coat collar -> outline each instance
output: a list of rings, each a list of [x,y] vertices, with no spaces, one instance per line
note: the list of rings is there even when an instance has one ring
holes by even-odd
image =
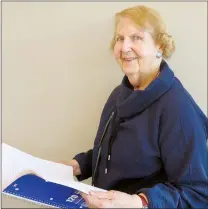
[[[122,118],[126,118],[134,116],[134,115],[138,114],[147,108],[164,94],[171,88],[174,82],[175,78],[173,71],[169,68],[168,64],[163,60],[161,63],[160,68],[160,72],[159,76],[150,83],[148,87],[144,90],[133,90],[133,88],[130,83],[127,76],[124,76],[124,77],[121,84],[121,90],[116,103],[118,117]]]

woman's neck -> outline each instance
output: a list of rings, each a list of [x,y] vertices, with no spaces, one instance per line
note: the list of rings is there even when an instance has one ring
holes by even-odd
[[[160,63],[162,62],[158,62],[155,64],[148,70],[144,73],[141,73],[138,75],[139,74],[135,75],[131,75],[127,76],[129,81],[133,87],[135,91],[136,90],[143,90],[159,75],[160,71]]]

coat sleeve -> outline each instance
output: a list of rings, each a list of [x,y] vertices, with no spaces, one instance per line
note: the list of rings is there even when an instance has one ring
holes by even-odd
[[[76,155],[73,159],[75,159],[79,164],[81,172],[81,175],[77,176],[76,177],[78,181],[81,181],[91,177],[92,175],[92,153],[93,153],[92,149],[88,150],[87,152],[83,152]]]
[[[198,114],[196,108],[193,104],[186,102],[180,102],[180,104],[173,104],[165,108],[161,117],[161,123],[159,137],[159,142],[158,140],[161,156],[161,160],[168,177],[168,182],[159,183],[151,188],[146,188],[138,190],[147,196],[149,203],[149,208],[208,208],[208,152],[206,144],[207,137],[206,134],[205,126]]]

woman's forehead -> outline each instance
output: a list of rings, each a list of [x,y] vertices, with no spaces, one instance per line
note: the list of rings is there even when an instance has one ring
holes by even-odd
[[[140,35],[145,35],[145,30],[141,27],[137,25],[134,21],[129,18],[125,17],[120,17],[116,25],[116,34],[123,35],[133,34],[136,33]]]

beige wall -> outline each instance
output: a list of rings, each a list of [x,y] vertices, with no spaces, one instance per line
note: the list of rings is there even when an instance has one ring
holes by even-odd
[[[31,3],[4,3],[3,3],[3,117],[3,141],[18,148],[37,156],[52,160],[69,159],[78,152],[88,150],[91,146],[95,136],[101,111],[108,96],[115,86],[119,84],[123,75],[108,49],[113,32],[113,17],[114,13],[128,6],[136,5],[136,2],[114,2],[110,3],[98,2],[76,2],[60,3],[56,2],[48,3],[41,2]],[[206,3],[174,3],[166,2],[155,3],[143,3],[159,10],[166,21],[170,32],[175,38],[178,50],[169,62],[175,72],[196,100],[203,111],[207,113],[207,16]]]

